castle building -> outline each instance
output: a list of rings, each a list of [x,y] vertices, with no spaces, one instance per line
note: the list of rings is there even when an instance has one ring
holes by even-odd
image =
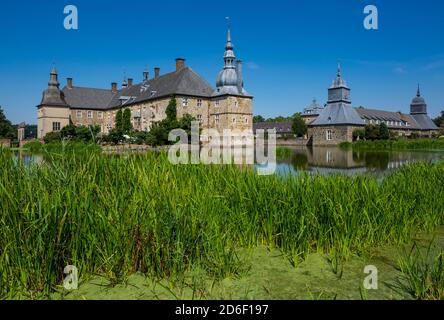
[[[415,135],[423,137],[430,137],[434,134],[438,134],[439,129],[427,114],[427,104],[421,94],[419,86],[417,92],[416,97],[414,97],[410,106],[410,113],[406,114],[401,112],[393,112],[375,109],[369,109],[362,107],[352,107],[351,96],[351,90],[347,85],[346,81],[342,78],[340,65],[338,65],[337,76],[328,90],[328,101],[324,108],[315,100],[302,111],[301,115],[308,126],[308,132],[305,141],[298,141],[301,143],[316,146],[333,146],[343,142],[353,142],[353,132],[358,129],[362,130],[367,125],[378,125],[384,122],[390,131],[400,136],[408,136]],[[266,122],[254,124],[254,131],[275,129],[279,138],[292,136],[292,123],[288,121],[280,123],[272,123]]]
[[[430,118],[427,113],[427,105],[424,98],[421,95],[419,85],[417,93],[410,106],[410,114],[405,114],[401,112],[393,112],[373,109],[369,109],[362,107],[354,108],[351,104],[351,100],[350,89],[341,77],[340,65],[338,67],[337,77],[333,82],[332,86],[328,90],[328,100],[327,105],[321,112],[319,108],[316,109],[319,114],[312,122],[305,111],[303,116],[309,119],[308,144],[315,145],[334,145],[344,142],[353,142],[353,133],[355,130],[362,129],[367,125],[378,125],[382,123],[386,124],[389,130],[400,136],[409,136],[413,134],[425,137],[429,137],[438,132],[439,129]]]
[[[38,138],[42,139],[50,132],[57,132],[67,125],[85,126],[96,125],[101,127],[101,132],[106,134],[115,127],[115,118],[118,110],[127,108],[131,109],[133,129],[141,131],[149,131],[152,125],[166,118],[166,109],[171,98],[175,97],[177,101],[177,115],[179,119],[185,115],[190,115],[201,123],[201,128],[211,128],[218,129],[221,134],[223,129],[235,129],[252,131],[253,121],[253,98],[244,88],[242,68],[242,62],[236,59],[229,29],[224,58],[224,66],[217,78],[216,89],[189,67],[185,65],[185,59],[180,58],[176,59],[176,69],[172,72],[162,75],[159,68],[154,68],[154,77],[150,78],[147,69],[143,73],[143,81],[137,84],[131,79],[125,79],[121,88],[118,89],[117,83],[112,83],[110,89],[102,89],[79,87],[75,86],[72,78],[68,78],[66,86],[61,90],[57,71],[54,67],[51,71],[48,87],[44,92],[41,102],[38,106]]]

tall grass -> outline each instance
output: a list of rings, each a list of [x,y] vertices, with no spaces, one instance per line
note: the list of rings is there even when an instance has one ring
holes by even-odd
[[[399,259],[399,266],[403,274],[401,287],[411,294],[414,298],[422,300],[444,300],[444,251],[436,252],[430,246],[425,253],[416,246],[414,246],[408,255],[407,253]]]
[[[28,166],[13,160],[10,153],[0,150],[0,294],[9,297],[18,291],[36,294],[47,294],[61,283],[65,265],[76,265],[82,275],[102,273],[117,282],[136,270],[158,278],[174,278],[195,267],[201,268],[216,278],[237,274],[241,265],[235,250],[241,247],[251,248],[261,245],[279,248],[286,252],[293,264],[312,251],[333,252],[344,255],[365,250],[375,245],[407,242],[416,231],[432,230],[443,222],[444,204],[444,163],[434,165],[422,163],[407,167],[381,181],[369,176],[346,177],[342,176],[310,176],[303,174],[287,178],[258,176],[251,170],[241,170],[233,166],[172,166],[164,153],[126,156],[107,156],[93,152],[66,152],[46,157],[52,159],[43,164]]]

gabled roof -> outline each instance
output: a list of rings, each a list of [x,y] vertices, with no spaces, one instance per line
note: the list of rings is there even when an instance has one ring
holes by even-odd
[[[109,90],[89,88],[77,87],[73,87],[71,90],[66,87],[63,90],[65,97],[66,102],[74,109],[101,109],[105,110],[109,108],[108,107],[111,101],[116,94]]]
[[[177,71],[163,75],[153,79],[134,85],[129,88],[123,88],[114,93],[110,90],[103,89],[85,88],[75,87],[71,89],[64,88],[64,92],[66,100],[70,107],[76,109],[101,109],[105,110],[119,107],[123,105],[129,105],[173,95],[180,95],[210,98],[214,90],[209,84],[189,67],[185,67]]]
[[[108,108],[120,107],[119,97],[132,97],[132,99],[126,103],[128,105],[145,101],[147,101],[173,95],[180,95],[200,97],[210,97],[214,89],[209,85],[207,81],[202,78],[189,67],[185,67],[177,71],[163,75],[158,77],[119,91],[113,98]]]
[[[342,103],[337,104],[330,104],[325,108],[311,125],[313,126],[344,125],[365,125],[365,123],[355,109],[349,105]]]
[[[437,130],[439,129],[435,124],[430,118],[427,114],[413,114],[415,115],[411,115],[411,116],[416,122],[422,131],[423,130]]]
[[[380,110],[373,109],[369,109],[360,107],[355,109],[361,117],[365,119],[374,119],[386,121],[402,121],[401,114],[398,112],[392,112]]]
[[[266,122],[254,123],[253,126],[253,130],[255,134],[257,130],[269,130],[276,129],[276,134],[283,133],[288,133],[292,132],[292,123],[289,121],[286,121],[282,122]]]

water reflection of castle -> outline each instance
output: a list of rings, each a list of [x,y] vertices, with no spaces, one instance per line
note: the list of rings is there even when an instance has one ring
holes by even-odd
[[[411,163],[421,161],[435,161],[444,157],[444,153],[431,153],[384,151],[361,151],[345,150],[335,147],[318,147],[316,148],[294,148],[292,156],[282,162],[292,165],[295,169],[302,170],[308,170],[313,168],[320,169],[331,169],[348,170],[355,169],[355,171],[380,170],[387,170],[396,169]]]

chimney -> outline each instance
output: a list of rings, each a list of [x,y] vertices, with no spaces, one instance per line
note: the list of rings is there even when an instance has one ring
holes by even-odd
[[[160,75],[160,68],[158,67],[157,66],[154,70],[155,74],[154,79],[157,79]]]
[[[72,89],[73,87],[73,78],[67,78],[67,87],[68,89]]]
[[[181,58],[177,58],[176,61],[176,72],[182,69],[185,65],[185,59]]]
[[[130,78],[128,80],[128,88],[131,88],[133,85],[133,80],[134,79]]]
[[[149,73],[146,69],[143,73],[143,81],[148,81],[149,79]]]
[[[118,83],[115,82],[111,83],[111,91],[114,93],[118,92],[117,91],[117,84]]]
[[[243,80],[242,62],[241,60],[237,60],[237,69],[238,85],[237,83],[239,93],[242,94],[244,85]]]

